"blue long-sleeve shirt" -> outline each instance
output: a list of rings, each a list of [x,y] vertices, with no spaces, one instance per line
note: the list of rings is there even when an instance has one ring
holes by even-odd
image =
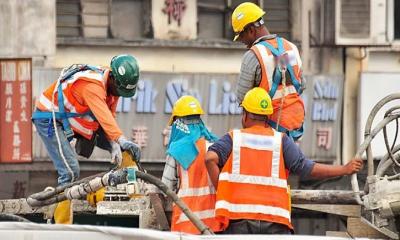
[[[282,142],[282,146],[283,156],[285,164],[285,168],[289,170],[289,172],[298,175],[303,179],[309,176],[313,167],[315,163],[311,160],[306,158],[298,146],[294,143],[292,139],[285,134],[283,134]],[[224,166],[228,159],[232,151],[232,145],[233,145],[231,136],[228,134],[223,135],[219,140],[209,147],[208,151],[214,151],[218,155],[219,159],[218,165],[220,169]]]

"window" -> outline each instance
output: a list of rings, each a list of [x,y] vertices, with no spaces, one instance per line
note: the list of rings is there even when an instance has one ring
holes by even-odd
[[[243,0],[234,0],[230,1],[224,0],[198,0],[198,39],[225,39],[232,40],[234,36],[231,25],[231,15],[234,9],[240,4],[247,1]],[[275,33],[286,38],[290,38],[290,17],[289,0],[253,0],[254,3],[262,7],[266,11],[265,20],[267,27],[271,33]]]
[[[76,37],[81,36],[81,19],[80,14],[81,10],[80,5],[80,0],[57,0],[56,5],[56,12],[57,32],[57,36],[65,37],[66,36]]]
[[[400,39],[400,1],[394,1],[394,38],[396,39]]]
[[[56,4],[57,12],[57,37],[73,37],[96,38],[114,38],[126,40],[131,40],[151,36],[150,23],[150,16],[151,18],[150,8],[151,1],[145,0],[57,0]]]

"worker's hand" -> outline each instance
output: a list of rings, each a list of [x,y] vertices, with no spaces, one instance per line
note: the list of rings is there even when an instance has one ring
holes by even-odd
[[[114,141],[110,141],[111,147],[112,147],[111,152],[111,163],[113,164],[117,164],[119,168],[120,167],[122,163],[122,154],[120,145],[116,142]]]
[[[363,165],[363,160],[358,158],[354,158],[343,167],[345,167],[345,171],[347,175],[351,175],[351,174],[359,172],[362,169]]]
[[[141,150],[139,146],[131,141],[127,140],[125,136],[120,136],[118,140],[118,143],[124,151],[129,150],[133,155],[134,160],[139,161],[141,157]]]

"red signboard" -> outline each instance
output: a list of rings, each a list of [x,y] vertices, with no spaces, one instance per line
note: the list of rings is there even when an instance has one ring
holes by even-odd
[[[31,60],[27,59],[4,59],[0,61],[0,162],[7,163],[24,163],[32,161],[32,124],[30,119],[32,111],[32,93]]]

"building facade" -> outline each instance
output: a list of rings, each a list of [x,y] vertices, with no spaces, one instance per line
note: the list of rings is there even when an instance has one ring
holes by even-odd
[[[118,120],[125,134],[143,146],[143,162],[148,169],[159,175],[163,165],[166,127],[173,103],[183,94],[190,94],[199,98],[206,112],[204,119],[208,126],[219,135],[235,127],[240,127],[240,109],[237,105],[234,93],[242,56],[246,50],[241,44],[232,42],[233,34],[230,25],[230,17],[233,10],[243,0],[27,0],[7,0],[0,2],[0,51],[1,71],[10,73],[9,69],[20,69],[19,61],[27,61],[31,74],[29,104],[33,105],[35,99],[48,84],[56,79],[61,69],[75,63],[89,63],[93,65],[107,65],[113,56],[124,53],[132,54],[137,58],[141,69],[141,79],[138,86],[138,93],[133,99],[122,99],[118,108]],[[363,125],[373,102],[368,96],[373,95],[375,100],[400,89],[395,79],[400,76],[400,4],[394,0],[254,0],[266,11],[265,22],[270,31],[288,39],[299,47],[303,61],[304,73],[308,79],[305,92],[303,96],[306,104],[306,132],[300,145],[306,155],[317,161],[338,164],[344,163],[354,155],[362,138]],[[21,144],[31,143],[31,162],[3,155],[0,160],[0,186],[6,193],[0,194],[2,198],[18,197],[40,190],[45,186],[56,184],[55,172],[37,135],[32,128],[32,134],[22,139]],[[108,153],[97,150],[91,160],[81,159],[81,167],[83,176],[108,169]],[[14,129],[9,131],[0,130],[2,146],[13,151],[20,146],[14,146],[15,122],[1,122],[2,129]],[[342,179],[327,187],[348,189],[350,185],[349,179]],[[8,97],[2,89],[0,114],[6,114]],[[381,79],[382,90],[375,94],[372,80]],[[297,179],[293,179],[293,186],[313,188],[315,183],[303,185]],[[10,79],[4,77],[0,79],[5,87]],[[336,229],[340,227],[337,221],[333,221]]]

